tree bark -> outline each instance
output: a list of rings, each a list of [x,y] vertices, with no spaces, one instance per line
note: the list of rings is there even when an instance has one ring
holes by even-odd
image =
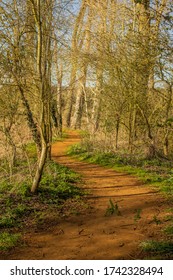
[[[43,146],[42,147],[41,152],[38,164],[35,175],[33,181],[31,189],[31,193],[35,193],[38,188],[39,184],[40,183],[43,171],[47,156],[47,154],[48,150],[46,145],[45,145]]]

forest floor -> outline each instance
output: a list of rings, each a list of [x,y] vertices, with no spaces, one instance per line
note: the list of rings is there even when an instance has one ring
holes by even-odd
[[[47,260],[51,259],[58,260],[85,260],[89,259],[94,260],[133,259],[146,258],[139,245],[142,241],[151,240],[161,240],[166,221],[167,210],[169,207],[166,198],[162,197],[156,188],[145,185],[133,176],[122,173],[117,173],[115,170],[93,164],[82,162],[66,155],[67,148],[72,145],[80,141],[79,135],[75,132],[70,132],[68,137],[62,142],[54,143],[52,149],[52,156],[55,161],[72,169],[82,175],[82,186],[87,192],[86,199],[89,206],[84,212],[62,217],[57,217],[57,221],[53,225],[48,222],[42,225],[42,231],[31,231],[25,234],[25,246],[15,247],[6,257],[6,259],[30,259]]]

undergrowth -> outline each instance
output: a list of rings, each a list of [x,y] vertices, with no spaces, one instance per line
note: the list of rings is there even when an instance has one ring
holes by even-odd
[[[0,199],[1,208],[0,209],[0,229],[7,228],[11,228],[15,226],[20,227],[26,217],[30,215],[36,211],[40,211],[45,210],[45,208],[49,206],[49,210],[51,207],[59,209],[64,200],[71,199],[78,199],[85,193],[75,184],[81,180],[78,174],[70,170],[66,167],[60,165],[53,162],[49,162],[46,167],[39,187],[37,195],[32,195],[30,192],[30,185],[28,182],[24,182],[21,184],[7,184],[6,188],[4,184],[0,186],[0,192],[2,195]]]

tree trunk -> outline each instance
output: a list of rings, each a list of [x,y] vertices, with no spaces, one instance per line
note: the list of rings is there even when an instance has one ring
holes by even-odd
[[[31,192],[34,193],[35,193],[38,187],[41,180],[42,175],[44,166],[46,161],[47,155],[48,150],[46,145],[45,144],[42,148],[38,164],[34,179],[33,180],[32,186],[31,188]]]
[[[23,89],[19,86],[19,90],[23,104],[24,108],[25,108],[26,116],[28,124],[28,126],[30,129],[32,136],[37,148],[37,155],[38,153],[38,156],[41,151],[41,137],[37,127],[37,125],[34,120],[33,115],[28,102],[26,98],[25,97]]]
[[[84,101],[83,82],[84,81],[78,81],[78,87],[76,91],[76,95],[77,95],[76,99],[75,110],[74,114],[72,127],[76,128],[74,129],[79,129],[81,128],[81,124],[83,111]]]
[[[73,107],[74,98],[75,94],[76,74],[77,70],[78,58],[79,53],[78,44],[79,44],[78,39],[78,32],[82,22],[83,24],[83,19],[85,14],[86,8],[86,1],[84,0],[82,0],[82,3],[79,12],[78,16],[77,16],[73,32],[72,39],[72,47],[71,59],[72,67],[70,81],[70,95],[68,105],[68,110],[66,119],[66,123],[67,127],[69,127],[71,126],[71,122]]]
[[[57,68],[56,66],[57,70],[56,69],[57,73],[57,133],[61,138],[62,136],[62,88],[63,72],[63,67],[61,63],[60,66],[60,70],[58,67],[58,56],[57,59]]]
[[[51,64],[52,60],[51,51],[51,39],[52,29],[51,31],[52,23],[52,4],[51,0],[45,8],[51,9],[47,13],[46,20],[43,21],[42,9],[41,0],[37,0],[36,4],[30,0],[33,8],[33,12],[35,16],[35,23],[37,27],[37,66],[38,86],[39,92],[38,90],[40,105],[40,123],[41,145],[41,152],[36,171],[31,190],[32,193],[36,192],[36,191],[39,186],[40,181],[42,176],[44,166],[47,158],[51,158],[51,142],[52,138],[51,119],[51,102],[50,104],[51,86],[50,84],[51,80]]]
[[[163,152],[165,157],[167,157],[169,154],[169,141],[168,137],[169,133],[167,130],[167,132],[164,139],[163,148]]]
[[[116,121],[116,130],[115,143],[116,150],[118,150],[118,141],[119,135],[120,121],[120,117],[118,117]]]

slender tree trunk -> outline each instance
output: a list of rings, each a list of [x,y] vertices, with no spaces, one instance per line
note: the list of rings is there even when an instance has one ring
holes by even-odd
[[[120,118],[118,115],[116,122],[116,130],[115,143],[116,150],[118,150],[118,144],[119,134],[120,122]]]
[[[31,1],[33,9],[33,12],[35,16],[35,23],[37,27],[37,71],[39,88],[40,110],[40,120],[41,142],[41,152],[33,182],[31,190],[32,193],[36,192],[40,182],[43,171],[44,166],[46,162],[46,159],[51,157],[51,140],[52,136],[51,123],[51,113],[50,98],[51,88],[50,84],[51,78],[50,80],[51,66],[51,54],[50,50],[51,42],[50,44],[51,32],[52,6],[52,2],[49,3],[48,8],[48,12],[46,20],[42,21],[42,17],[41,0],[37,0],[37,4],[36,5]]]
[[[72,46],[71,61],[72,67],[70,81],[70,91],[68,105],[68,110],[67,114],[66,123],[67,127],[69,127],[71,126],[71,122],[73,107],[74,100],[75,94],[76,75],[77,72],[78,60],[79,51],[78,47],[79,42],[78,41],[78,32],[80,29],[81,24],[82,24],[86,9],[86,0],[82,0],[82,2],[80,10],[78,16],[77,16],[73,32],[72,39]]]
[[[82,57],[81,66],[81,71],[80,76],[77,83],[78,83],[76,92],[77,98],[76,97],[75,112],[73,122],[75,128],[81,128],[81,126],[83,111],[85,97],[84,96],[84,91],[86,86],[87,74],[88,64],[89,62],[87,58],[84,58],[88,56],[89,56],[91,41],[91,34],[92,16],[93,16],[92,9],[89,7],[88,15],[83,38],[81,41],[81,46],[83,46],[83,49],[84,57]]]
[[[34,177],[31,189],[32,194],[33,193],[35,193],[38,187],[41,180],[42,175],[44,166],[46,161],[48,149],[46,144],[42,146],[40,157],[38,163],[37,169]]]
[[[163,149],[164,156],[166,156],[166,158],[169,154],[169,141],[168,137],[169,135],[169,131],[167,130],[164,138]]]
[[[91,128],[92,133],[94,133],[98,130],[99,126],[99,123],[101,112],[102,92],[103,75],[103,71],[102,67],[98,67],[97,72],[97,78],[96,87],[94,91],[94,95],[93,102],[92,113],[91,118],[92,130]]]
[[[62,137],[62,87],[63,71],[63,67],[61,63],[60,65],[60,69],[58,69],[58,63],[57,65],[57,132],[60,137]],[[58,62],[58,57],[57,60]]]
[[[86,89],[87,88],[83,89],[84,93],[84,100],[85,104],[86,114],[87,126],[89,130],[89,122],[90,122],[89,118],[89,114],[88,101],[88,94]]]
[[[76,91],[77,99],[76,97],[76,102],[75,111],[73,119],[74,119],[73,124],[72,126],[76,129],[80,129],[81,127],[81,123],[83,111],[84,103],[84,95],[83,88],[84,84],[82,80],[80,84],[78,81],[78,87]]]
[[[166,122],[165,132],[163,144],[163,152],[166,157],[169,155],[169,140],[170,128],[167,122],[168,122],[170,115],[171,108],[172,98],[172,85],[169,85],[169,95],[167,100],[166,113],[166,117],[165,124]]]

